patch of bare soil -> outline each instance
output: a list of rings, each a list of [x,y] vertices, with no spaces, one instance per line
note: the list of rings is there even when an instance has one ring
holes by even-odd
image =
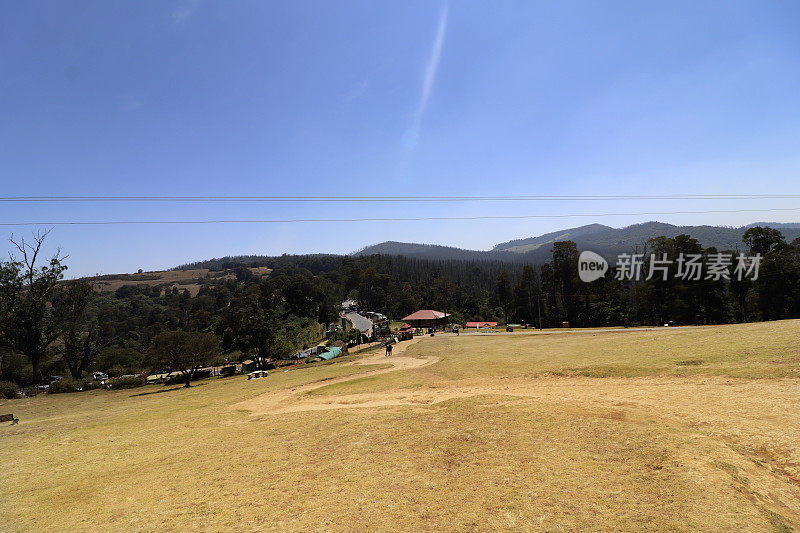
[[[253,415],[289,413],[336,408],[359,407],[360,395],[354,395],[354,399],[338,402],[343,398],[337,397],[335,403],[331,403],[328,398],[316,399],[309,399],[305,394],[318,388],[365,377],[383,374],[390,372],[409,370],[429,365],[438,361],[439,357],[423,357],[419,358],[404,356],[407,347],[419,341],[423,337],[416,338],[396,344],[390,357],[386,357],[383,352],[350,362],[344,365],[391,365],[391,367],[373,370],[346,377],[324,380],[287,390],[273,391],[263,394],[255,398],[234,404],[231,409],[251,411]],[[397,401],[391,400],[384,405],[399,405]]]

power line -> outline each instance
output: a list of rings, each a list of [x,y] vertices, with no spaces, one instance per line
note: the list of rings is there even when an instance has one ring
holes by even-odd
[[[800,207],[790,208],[750,209],[726,210],[669,211],[657,212],[611,213],[548,214],[520,215],[502,215],[435,217],[408,217],[402,218],[386,217],[350,218],[329,219],[325,218],[281,219],[203,220],[129,220],[107,221],[75,221],[0,223],[0,226],[35,226],[102,225],[149,225],[224,224],[320,223],[355,222],[404,222],[427,221],[459,221],[482,220],[509,220],[586,217],[635,216],[647,216],[693,214],[755,213],[756,212],[793,212],[800,211]]]
[[[78,202],[307,202],[311,203],[324,202],[475,202],[498,201],[603,201],[626,200],[750,200],[773,199],[800,199],[800,194],[676,194],[674,195],[518,195],[496,196],[0,196],[0,202],[9,203]]]

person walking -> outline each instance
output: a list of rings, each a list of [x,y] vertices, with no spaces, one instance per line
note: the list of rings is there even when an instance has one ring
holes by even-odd
[[[385,355],[386,357],[391,356],[392,352],[392,346],[391,344],[387,344],[386,347],[386,353]]]

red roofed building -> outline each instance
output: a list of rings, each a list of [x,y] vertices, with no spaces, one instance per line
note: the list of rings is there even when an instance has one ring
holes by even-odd
[[[447,324],[450,314],[432,310],[420,310],[402,319],[412,327],[417,328],[435,328],[443,326]]]
[[[486,327],[493,328],[497,326],[499,322],[492,322],[485,321],[481,322],[467,322],[466,325],[467,328],[481,328]]]
[[[413,332],[414,328],[408,323],[403,323],[401,327],[398,332],[398,336],[400,340],[409,340],[413,338]]]

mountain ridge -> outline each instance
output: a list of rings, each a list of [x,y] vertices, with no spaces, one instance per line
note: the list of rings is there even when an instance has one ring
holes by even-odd
[[[720,250],[743,250],[742,236],[747,229],[756,226],[768,226],[780,230],[789,243],[800,237],[800,223],[756,222],[742,226],[715,226],[707,225],[681,226],[653,221],[618,228],[597,224],[590,224],[573,228],[569,228],[529,238],[513,239],[496,245],[489,251],[465,249],[441,245],[388,241],[365,247],[349,255],[355,256],[376,254],[399,255],[423,259],[464,260],[496,260],[516,262],[542,263],[549,260],[553,242],[571,240],[576,243],[579,251],[590,250],[610,259],[621,253],[630,252],[636,248],[641,250],[648,239],[663,236],[671,238],[681,234],[687,234],[698,240],[703,247],[714,247]]]

